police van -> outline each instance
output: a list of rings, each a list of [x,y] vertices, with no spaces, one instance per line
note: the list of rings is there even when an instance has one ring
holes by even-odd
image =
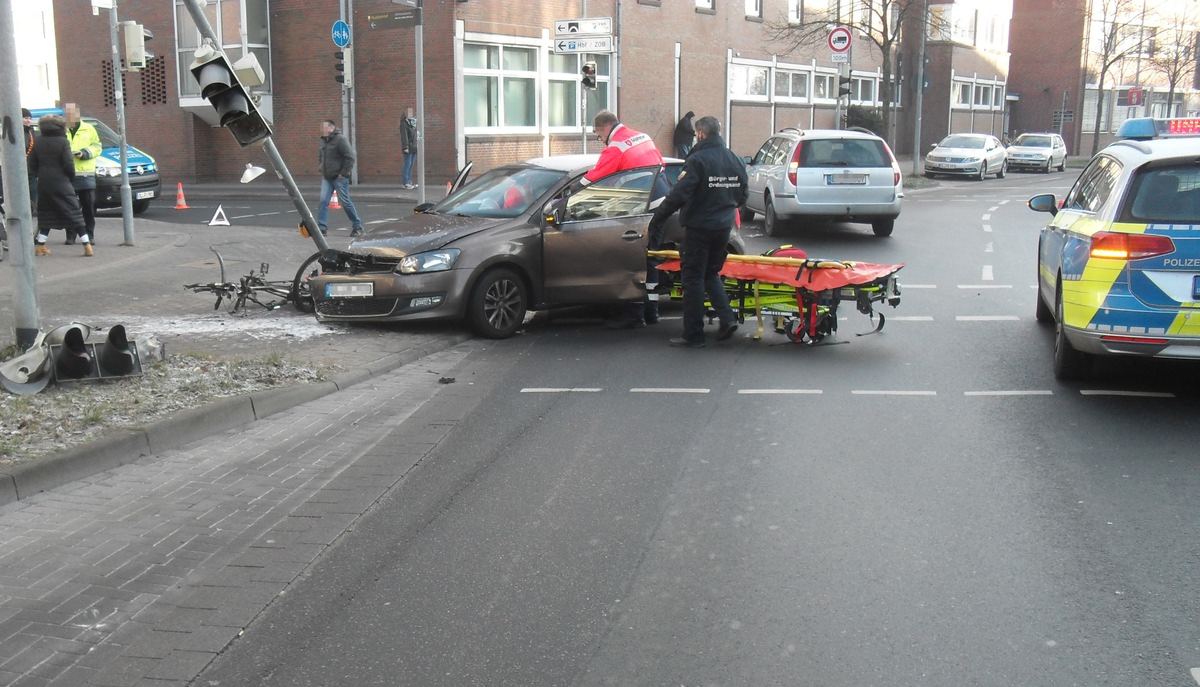
[[[85,115],[80,118],[95,127],[104,151],[96,161],[96,209],[120,208],[121,204],[120,135],[98,119]],[[133,145],[126,145],[127,163],[133,214],[141,214],[148,209],[152,200],[160,195],[160,176],[155,159]],[[38,118],[47,114],[64,115],[60,107],[31,110],[35,124]]]
[[[1061,202],[1051,194],[1036,195],[1027,202],[1031,209],[1053,215],[1039,233],[1037,321],[1055,325],[1053,369],[1056,377],[1066,379],[1087,377],[1097,356],[1135,356],[1200,360],[1200,119],[1140,119],[1127,120],[1117,133],[1122,139],[1097,152]]]

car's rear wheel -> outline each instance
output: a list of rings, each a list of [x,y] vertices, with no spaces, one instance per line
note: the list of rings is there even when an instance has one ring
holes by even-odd
[[[752,221],[755,215],[755,212],[747,206],[741,206],[739,209],[740,218],[743,223]]]
[[[1076,380],[1085,378],[1089,375],[1093,364],[1093,356],[1079,351],[1070,343],[1065,334],[1061,285],[1056,289],[1055,322],[1055,342],[1054,347],[1053,370],[1055,377],[1062,380]]]
[[[885,219],[877,219],[872,222],[873,233],[877,236],[882,237],[890,236],[893,233],[895,218],[887,218]]]
[[[765,201],[764,219],[763,220],[765,234],[770,237],[774,237],[778,235],[780,227],[780,221],[776,213],[772,200],[768,196]]]
[[[295,274],[291,289],[291,295],[292,301],[297,310],[304,313],[312,313],[315,307],[310,280],[324,272],[319,260],[322,254],[318,251],[305,260]]]
[[[482,276],[472,290],[467,312],[467,321],[472,330],[480,336],[493,339],[501,339],[511,337],[523,323],[528,307],[528,294],[525,284],[518,274],[509,268],[500,267],[491,270]]]

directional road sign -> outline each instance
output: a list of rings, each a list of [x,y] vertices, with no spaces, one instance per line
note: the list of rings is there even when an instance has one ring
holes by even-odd
[[[372,13],[367,15],[368,27],[374,29],[411,28],[422,24],[421,7],[412,9],[380,13]]]
[[[554,24],[556,36],[575,35],[600,35],[612,33],[612,17],[594,17],[592,18],[564,19],[556,20]]]
[[[556,38],[554,42],[554,50],[555,54],[576,53],[613,53],[613,38],[610,34],[606,36],[591,36],[576,38]]]
[[[333,41],[337,47],[342,48],[346,47],[350,42],[350,28],[345,21],[339,20],[333,23],[332,30],[332,37]]]

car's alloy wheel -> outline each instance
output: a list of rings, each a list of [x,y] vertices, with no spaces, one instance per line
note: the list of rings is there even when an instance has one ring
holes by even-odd
[[[977,176],[977,180],[982,181],[986,178],[988,171],[986,161],[981,164],[980,170]]]
[[[997,178],[1001,179],[1005,177],[1007,173],[1007,162],[1006,160],[1001,163],[1001,167],[997,173]]]
[[[1048,158],[1045,166],[1043,170],[1042,169],[1043,173],[1049,174],[1051,172],[1052,164],[1052,158]]]
[[[473,288],[467,311],[467,320],[472,330],[483,338],[500,339],[511,337],[523,323],[528,306],[528,296],[526,287],[522,279],[512,269],[500,267],[492,270],[483,275]]]
[[[1079,351],[1070,343],[1065,334],[1061,285],[1056,289],[1055,322],[1055,336],[1053,366],[1053,371],[1056,378],[1063,380],[1074,380],[1086,378],[1090,372],[1093,361],[1093,356]]]

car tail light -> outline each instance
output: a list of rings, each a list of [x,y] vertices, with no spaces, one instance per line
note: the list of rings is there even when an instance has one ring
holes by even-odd
[[[893,185],[898,186],[901,182],[901,177],[902,177],[900,168],[891,150],[884,142],[883,146],[889,157],[893,171]]]
[[[1159,235],[1106,232],[1099,232],[1092,236],[1091,257],[1098,258],[1132,260],[1148,258],[1171,253],[1175,250],[1174,242],[1168,237]]]
[[[787,177],[789,182],[792,186],[796,186],[797,182],[797,172],[799,165],[802,143],[802,141],[797,143],[795,148],[788,168]]]

